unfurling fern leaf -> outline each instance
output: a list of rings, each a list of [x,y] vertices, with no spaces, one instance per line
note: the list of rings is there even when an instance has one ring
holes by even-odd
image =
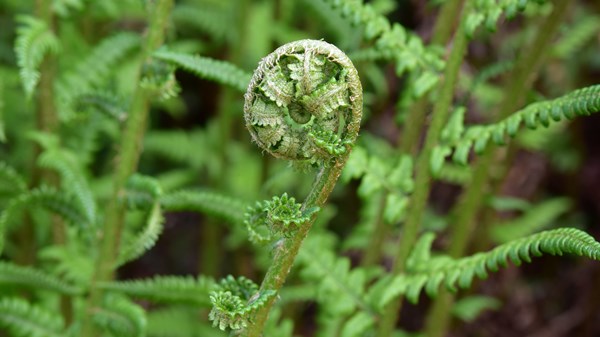
[[[75,295],[80,294],[81,290],[53,276],[31,267],[21,266],[6,262],[0,262],[0,284],[8,284],[33,288],[36,289],[44,289],[53,291],[64,294]]]
[[[27,97],[31,97],[40,77],[40,74],[37,68],[40,66],[46,53],[51,52],[57,53],[59,43],[57,38],[44,21],[35,18],[30,16],[20,16],[18,19],[22,25],[17,31],[17,38],[15,44],[15,51],[23,85]]]
[[[152,55],[158,59],[167,62],[192,73],[202,78],[214,81],[231,87],[241,92],[245,92],[250,81],[251,74],[247,73],[236,66],[230,63],[205,57],[180,53],[163,50],[159,50]]]
[[[531,256],[540,256],[544,253],[552,255],[570,254],[587,257],[596,260],[600,260],[600,243],[586,233],[574,228],[561,228],[536,234],[501,245],[490,251],[458,259],[453,259],[446,256],[430,258],[429,253],[422,253],[428,250],[433,240],[433,236],[425,236],[421,244],[421,249],[417,249],[421,255],[412,257],[413,261],[412,266],[407,272],[392,279],[385,279],[373,287],[370,295],[381,309],[398,295],[405,294],[410,301],[416,302],[423,287],[430,296],[435,296],[441,284],[451,291],[457,291],[456,285],[464,289],[470,286],[475,276],[483,279],[488,276],[488,270],[494,272],[498,270],[500,266],[507,266],[509,259],[516,265],[520,265],[522,261],[531,262]]]
[[[155,245],[163,229],[163,218],[160,205],[157,201],[151,209],[147,218],[145,228],[131,240],[125,244],[124,248],[120,250],[117,265],[120,266],[139,257]]]
[[[62,318],[58,312],[46,310],[38,306],[33,305],[22,299],[18,298],[4,298],[0,300],[0,327],[5,328],[14,337],[64,337],[66,334]]]
[[[184,276],[156,276],[150,279],[130,280],[123,281],[105,282],[100,284],[100,288],[110,291],[124,294],[134,298],[144,299],[160,303],[172,303],[191,304],[196,306],[207,307],[210,305],[209,296],[210,292],[216,290],[216,284],[213,279],[203,276],[198,277]]]
[[[124,297],[120,296],[108,295],[104,300],[101,308],[95,308],[93,315],[93,320],[96,325],[105,330],[115,337],[141,337],[145,336],[147,322],[145,312],[143,308]]]
[[[496,145],[505,145],[507,135],[514,136],[522,123],[532,129],[542,126],[546,126],[564,119],[572,119],[577,116],[589,115],[600,111],[600,84],[576,90],[566,95],[552,100],[534,103],[516,112],[507,118],[497,123],[489,125],[479,125],[469,127],[460,138],[448,144],[437,146],[432,153],[430,164],[430,168],[434,174],[439,172],[445,158],[453,152],[453,161],[466,165],[471,148],[477,153],[483,152],[491,139]]]
[[[153,207],[154,203],[162,197],[162,188],[157,180],[151,177],[138,174],[133,174],[128,180],[126,184],[126,196],[125,196],[128,207],[132,209],[147,209]]]
[[[161,204],[165,211],[191,211],[203,213],[217,217],[226,221],[232,224],[241,224],[244,220],[244,214],[247,204],[240,200],[214,192],[206,190],[201,191],[183,190],[164,195],[161,199]]]
[[[4,232],[8,224],[13,221],[18,214],[24,210],[30,210],[35,207],[40,207],[57,214],[61,216],[70,223],[79,226],[86,227],[87,223],[85,213],[80,207],[78,203],[71,197],[50,187],[43,186],[41,187],[24,193],[12,199],[11,200],[0,216],[0,252],[3,250],[3,244]]]

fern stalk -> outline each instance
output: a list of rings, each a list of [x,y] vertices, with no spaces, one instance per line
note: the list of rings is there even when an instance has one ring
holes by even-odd
[[[423,127],[425,123],[427,110],[429,106],[428,97],[428,93],[424,93],[418,100],[411,105],[409,113],[405,122],[400,142],[400,153],[408,154],[414,156],[417,152],[420,138]],[[389,227],[383,219],[383,214],[387,206],[387,196],[389,193],[385,191],[378,208],[375,220],[373,233],[371,237],[363,259],[360,264],[363,266],[369,266],[375,264],[381,257],[382,252],[380,248],[389,231]],[[445,2],[440,11],[434,27],[431,43],[445,45],[450,38],[449,34],[455,24],[455,20],[457,13],[463,5],[464,0],[451,0]]]
[[[396,276],[404,271],[409,254],[416,240],[426,206],[431,184],[431,176],[429,168],[429,161],[434,147],[437,143],[449,113],[461,64],[467,49],[468,41],[464,30],[465,22],[464,17],[473,2],[469,0],[466,4],[460,19],[461,24],[454,35],[453,47],[449,56],[441,86],[439,98],[434,106],[432,120],[428,129],[424,147],[417,160],[416,167],[415,190],[410,202],[410,210],[403,228],[402,235],[396,252],[395,261],[392,271]],[[401,297],[386,306],[378,331],[377,336],[382,337],[390,336],[396,323],[402,303],[403,298]]]
[[[553,38],[564,18],[570,0],[557,0],[553,12],[540,24],[532,45],[526,52],[522,53],[505,87],[506,95],[497,113],[497,121],[505,118],[522,106],[528,91],[531,87]],[[504,164],[497,162],[499,152],[488,148],[486,152],[478,159],[475,165],[471,183],[467,185],[466,189],[462,194],[453,211],[452,231],[449,249],[449,256],[456,258],[461,257],[465,252],[471,239],[471,235],[475,230],[475,220],[482,206],[482,201],[489,190],[489,185],[494,176],[489,174]],[[431,337],[442,336],[447,329],[450,317],[450,311],[454,296],[444,290],[433,304],[426,322],[426,336]]]
[[[87,306],[87,310],[82,329],[82,336],[90,337],[98,334],[92,322],[92,315],[96,308],[100,307],[103,293],[102,289],[98,286],[98,282],[110,281],[113,277],[115,263],[118,255],[126,205],[120,202],[121,196],[125,194],[125,187],[128,178],[135,172],[141,151],[141,145],[145,131],[151,98],[150,92],[139,85],[135,91],[130,112],[121,141],[116,168],[112,195],[106,210],[105,220],[101,242],[101,248],[91,285]],[[143,49],[143,60],[149,61],[153,52],[162,45],[171,9],[173,5],[173,0],[159,0],[155,3],[149,2],[149,26]]]

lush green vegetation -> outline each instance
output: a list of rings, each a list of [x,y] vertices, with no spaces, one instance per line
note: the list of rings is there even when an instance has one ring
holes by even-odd
[[[520,293],[553,292],[553,278],[574,272],[568,265],[591,265],[595,272],[577,275],[593,285],[600,274],[591,260],[600,260],[600,244],[592,236],[600,208],[584,210],[579,206],[587,201],[577,189],[600,188],[593,175],[576,183],[548,183],[549,179],[572,181],[584,171],[593,146],[581,136],[581,121],[598,122],[592,114],[600,111],[600,19],[598,3],[572,0],[448,0],[444,1],[342,0],[106,0],[2,1],[0,10],[0,336],[29,337],[62,336],[279,336],[443,336],[455,330],[462,335],[499,336],[464,325],[508,302],[512,293],[485,289],[487,281],[502,289],[516,282]],[[587,322],[599,303],[596,295],[584,296],[587,310],[563,328],[565,335],[599,334],[598,326]],[[491,275],[518,273],[523,262],[541,265],[531,273],[483,281]],[[544,298],[557,316],[565,305],[555,298]],[[568,255],[577,257],[536,260],[539,255]]]

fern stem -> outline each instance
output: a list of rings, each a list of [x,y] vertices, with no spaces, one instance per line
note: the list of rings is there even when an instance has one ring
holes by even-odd
[[[424,93],[417,101],[412,104],[404,125],[409,127],[404,127],[401,137],[399,147],[400,153],[408,154],[413,156],[417,153],[421,134],[425,123],[427,111],[429,107],[428,97],[428,93]],[[390,229],[383,219],[383,214],[387,205],[387,198],[388,192],[386,191],[382,197],[382,201],[379,206],[375,220],[373,234],[366,251],[361,265],[368,266],[377,262],[381,257],[382,252],[381,249],[382,239],[386,237]],[[445,2],[439,14],[434,27],[431,43],[445,45],[450,38],[449,32],[451,32],[454,25],[457,13],[462,7],[464,0],[451,0]]]
[[[151,95],[146,89],[138,86],[135,91],[129,116],[121,140],[115,174],[113,192],[106,211],[105,220],[101,241],[100,255],[99,255],[91,285],[86,314],[82,329],[82,336],[90,337],[97,335],[91,317],[95,309],[101,302],[103,290],[98,287],[98,282],[110,281],[113,277],[114,269],[119,247],[125,212],[125,205],[119,201],[125,192],[125,184],[130,175],[135,172],[141,151],[141,144],[145,133],[146,123],[150,105]],[[143,49],[144,62],[150,59],[152,52],[162,45],[169,16],[174,0],[159,0],[155,3],[149,3],[149,26]]]
[[[417,160],[416,167],[415,190],[410,202],[410,211],[406,220],[396,254],[396,259],[392,271],[396,276],[405,270],[406,261],[415,242],[426,206],[431,184],[431,175],[429,169],[429,162],[432,151],[438,140],[449,113],[461,64],[467,49],[468,42],[464,29],[465,22],[464,17],[467,10],[463,10],[460,28],[455,32],[453,45],[444,74],[439,97],[433,109],[433,115],[431,123],[428,129],[424,147]],[[382,337],[390,336],[396,323],[402,303],[403,298],[401,297],[386,306],[377,336]],[[472,1],[468,1],[466,5],[468,10]]]
[[[553,11],[541,24],[537,30],[537,34],[530,49],[523,53],[517,62],[513,71],[505,86],[506,95],[497,113],[497,120],[503,119],[523,105],[527,92],[531,87],[544,58],[545,53],[564,17],[570,0],[557,0]],[[475,228],[475,220],[482,207],[482,201],[489,190],[489,183],[499,177],[491,171],[498,173],[498,167],[503,166],[501,162],[497,164],[498,152],[490,148],[478,159],[474,168],[473,179],[462,194],[453,211],[454,215],[449,251],[450,256],[457,258],[465,253]],[[442,336],[447,329],[450,318],[450,309],[452,305],[454,296],[443,290],[433,305],[426,321],[426,336],[431,337]]]

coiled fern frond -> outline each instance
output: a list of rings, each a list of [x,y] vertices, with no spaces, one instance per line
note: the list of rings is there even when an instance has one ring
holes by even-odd
[[[100,283],[100,288],[113,292],[121,293],[134,298],[143,299],[159,303],[174,303],[191,304],[197,306],[206,307],[210,306],[209,297],[210,292],[216,289],[216,282],[211,278],[203,276],[196,277],[188,276],[156,276],[149,279],[131,280]]]
[[[24,299],[8,297],[0,299],[0,327],[3,327],[15,337],[64,337],[66,333],[61,315],[58,312],[46,310],[36,305],[31,304]]]
[[[276,292],[271,290],[260,292],[258,286],[250,280],[244,277],[235,278],[229,276],[220,282],[219,291],[213,291],[210,295],[210,300],[213,306],[212,310],[209,314],[209,319],[213,322],[213,326],[218,327],[222,330],[230,329],[235,330],[243,329],[248,325],[248,321],[252,319],[252,314],[266,303],[271,297],[275,296]]]
[[[17,30],[17,38],[15,42],[15,51],[17,58],[17,62],[20,69],[20,77],[27,97],[31,97],[36,86],[40,78],[40,74],[38,68],[42,62],[45,55],[49,52],[57,53],[59,46],[59,42],[57,38],[44,21],[38,19],[30,16],[20,16],[16,19],[22,24]]]
[[[417,302],[420,293],[424,288],[427,294],[435,297],[441,284],[451,291],[456,291],[457,287],[466,288],[470,286],[475,276],[484,279],[488,277],[488,271],[495,272],[502,266],[506,266],[509,260],[518,266],[524,261],[531,262],[531,257],[544,254],[557,255],[569,254],[586,257],[596,260],[600,260],[600,243],[586,233],[574,228],[560,228],[539,233],[507,243],[497,247],[490,251],[458,259],[453,259],[447,256],[431,258],[429,251],[434,238],[432,234],[423,236],[414,251],[409,261],[407,273],[398,276],[390,280],[384,280],[372,288],[371,296],[377,299],[378,307],[382,308],[395,297],[404,294],[411,302]]]
[[[155,202],[149,212],[146,220],[146,224],[143,230],[128,241],[120,251],[118,256],[117,265],[120,266],[141,256],[155,245],[159,237],[163,230],[163,218],[161,208],[159,203]]]
[[[64,294],[73,295],[81,294],[81,289],[69,284],[62,280],[37,269],[25,266],[21,266],[6,262],[0,262],[0,284],[8,284],[36,289],[44,289],[53,291]]]
[[[564,96],[552,100],[534,103],[516,112],[507,118],[497,123],[483,126],[479,125],[468,127],[463,135],[462,128],[456,128],[457,133],[447,137],[453,140],[448,144],[436,146],[431,157],[430,168],[434,174],[440,171],[445,158],[454,151],[453,161],[466,165],[471,148],[477,153],[483,152],[491,139],[497,145],[506,145],[506,136],[514,136],[523,122],[529,128],[534,129],[540,126],[548,126],[552,123],[567,119],[572,119],[579,116],[600,112],[600,84],[576,90]]]

